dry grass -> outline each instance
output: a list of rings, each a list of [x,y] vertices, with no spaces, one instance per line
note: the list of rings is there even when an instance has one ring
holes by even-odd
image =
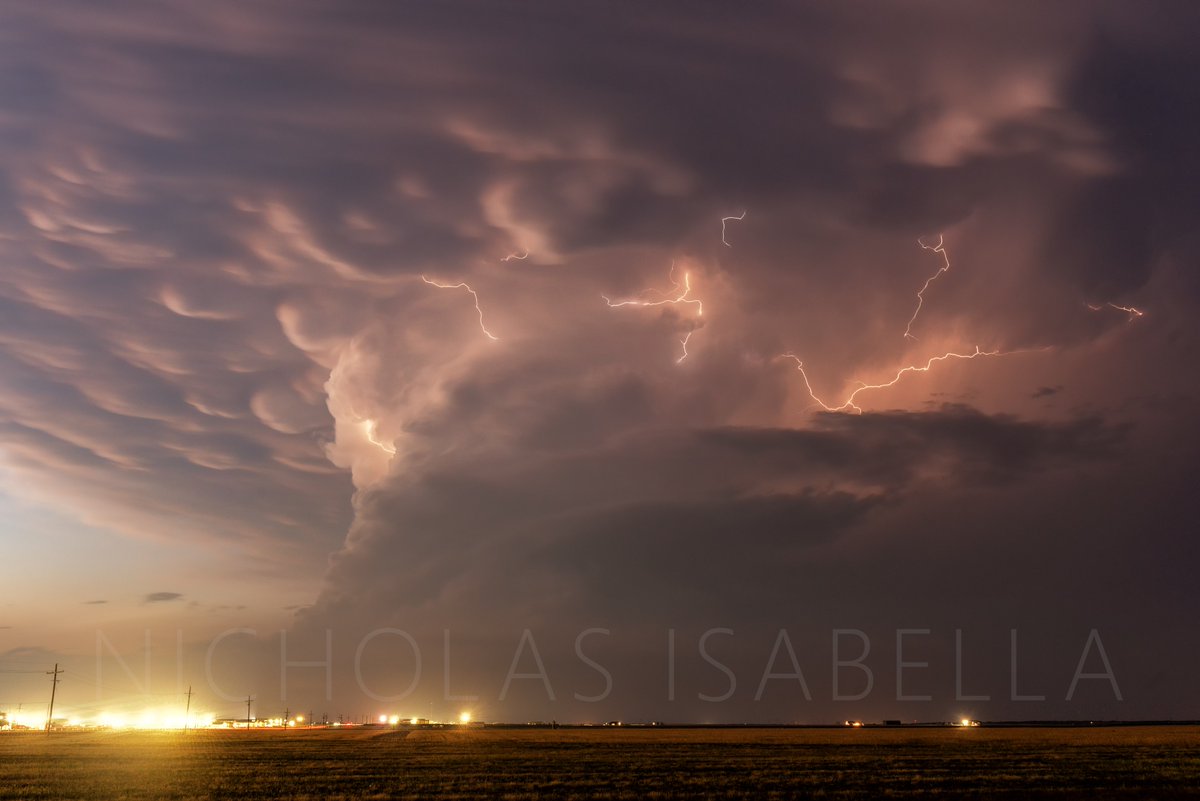
[[[1075,729],[649,730],[616,729],[389,731],[374,730],[200,731],[186,733],[12,733],[0,735],[0,799],[197,799],[574,798],[871,798],[925,795],[979,798],[1200,798],[1200,729],[1191,727]]]

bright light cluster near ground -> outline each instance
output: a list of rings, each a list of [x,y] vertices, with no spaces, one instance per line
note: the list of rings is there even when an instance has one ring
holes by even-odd
[[[403,725],[444,725],[444,722],[431,720],[426,718],[401,716],[396,714],[380,714],[377,719],[378,723],[392,726]],[[458,722],[462,724],[469,724],[472,720],[472,714],[468,711],[462,711],[458,717]]]
[[[67,712],[54,716],[52,729],[171,730],[210,728],[290,728],[309,726],[349,727],[362,724],[346,721],[309,721],[303,716],[276,717],[222,718],[211,712],[194,712],[186,714],[175,710],[158,708],[131,712],[104,712],[97,714],[78,714]],[[47,724],[45,712],[26,712],[16,711],[0,715],[0,730],[46,729]],[[394,726],[445,726],[447,722],[417,717],[405,717],[395,714],[380,714],[376,724]],[[472,713],[463,710],[457,717],[457,724],[465,725],[472,723]]]
[[[165,730],[208,727],[214,724],[216,717],[213,713],[203,712],[184,713],[177,710],[157,708],[131,712],[104,712],[96,714],[79,714],[68,712],[54,717],[53,726],[59,728],[87,729],[92,728],[142,730]],[[44,729],[47,723],[44,711],[38,712],[9,712],[7,718],[11,729]]]

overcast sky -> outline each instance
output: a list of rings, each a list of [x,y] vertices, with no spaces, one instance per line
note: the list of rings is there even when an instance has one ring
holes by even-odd
[[[1200,9],[1188,2],[561,3],[79,2],[6,5],[0,28],[0,670],[70,665],[61,702],[80,710],[173,699],[179,681],[196,684],[206,709],[234,714],[233,695],[256,694],[263,714],[287,706],[347,715],[472,713],[496,720],[826,721],[848,719],[1200,717],[1196,511],[1200,173]],[[0,706],[45,703],[42,677],[1,673]],[[331,699],[320,668],[292,667],[280,688],[280,630],[292,660],[321,661],[332,631]],[[149,635],[154,688],[141,673]]]

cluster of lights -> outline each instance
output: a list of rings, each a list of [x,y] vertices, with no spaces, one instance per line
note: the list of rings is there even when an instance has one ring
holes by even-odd
[[[963,718],[948,725],[956,727],[965,728],[979,727],[981,725],[980,721],[967,718]],[[842,723],[845,727],[858,728],[862,728],[865,724],[860,720],[846,720]],[[896,725],[900,721],[889,721],[887,725]]]
[[[176,709],[159,708],[130,712],[118,712],[108,711],[90,715],[71,713],[55,716],[52,726],[76,729],[159,730],[175,730],[187,728],[205,728],[213,725],[216,719],[213,713],[193,712],[187,715]],[[29,713],[19,712],[6,715],[11,727],[17,728],[42,729],[47,725],[44,713]]]
[[[40,728],[44,727],[46,722],[44,713],[39,715],[25,712],[9,712],[6,717],[9,725],[13,727],[30,728]]]
[[[92,715],[69,713],[54,717],[52,728],[163,731],[210,728],[221,729],[264,728],[283,729],[306,725],[306,718],[301,715],[288,717],[218,718],[215,714],[206,712],[193,712],[186,714],[175,709],[155,708],[132,712],[104,712]],[[0,714],[0,721],[12,728],[38,730],[46,728],[45,712],[13,712]],[[379,724],[394,726],[406,725],[417,726],[443,726],[444,722],[415,717],[405,717],[395,714],[380,714],[377,719]],[[462,711],[457,717],[457,722],[462,725],[472,724],[473,716],[470,711]],[[356,724],[339,720],[325,725],[337,728],[351,726]]]
[[[427,719],[416,717],[404,717],[394,714],[380,714],[377,719],[380,724],[393,726],[404,725],[410,725],[414,726],[423,725],[433,725],[439,723]],[[468,711],[462,711],[458,717],[459,724],[469,724],[472,720],[472,714]]]
[[[156,730],[181,729],[187,727],[208,727],[215,721],[215,715],[203,713],[185,715],[177,710],[145,710],[134,715],[129,715],[118,713],[104,713],[95,718],[98,725],[106,728]]]

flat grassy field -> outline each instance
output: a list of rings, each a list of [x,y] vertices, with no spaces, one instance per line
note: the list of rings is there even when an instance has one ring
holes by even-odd
[[[0,799],[170,799],[609,798],[871,798],[931,795],[952,798],[1155,799],[1200,798],[1200,727],[1119,727],[1075,729],[558,729],[336,730],[248,731],[7,733],[0,734]]]

